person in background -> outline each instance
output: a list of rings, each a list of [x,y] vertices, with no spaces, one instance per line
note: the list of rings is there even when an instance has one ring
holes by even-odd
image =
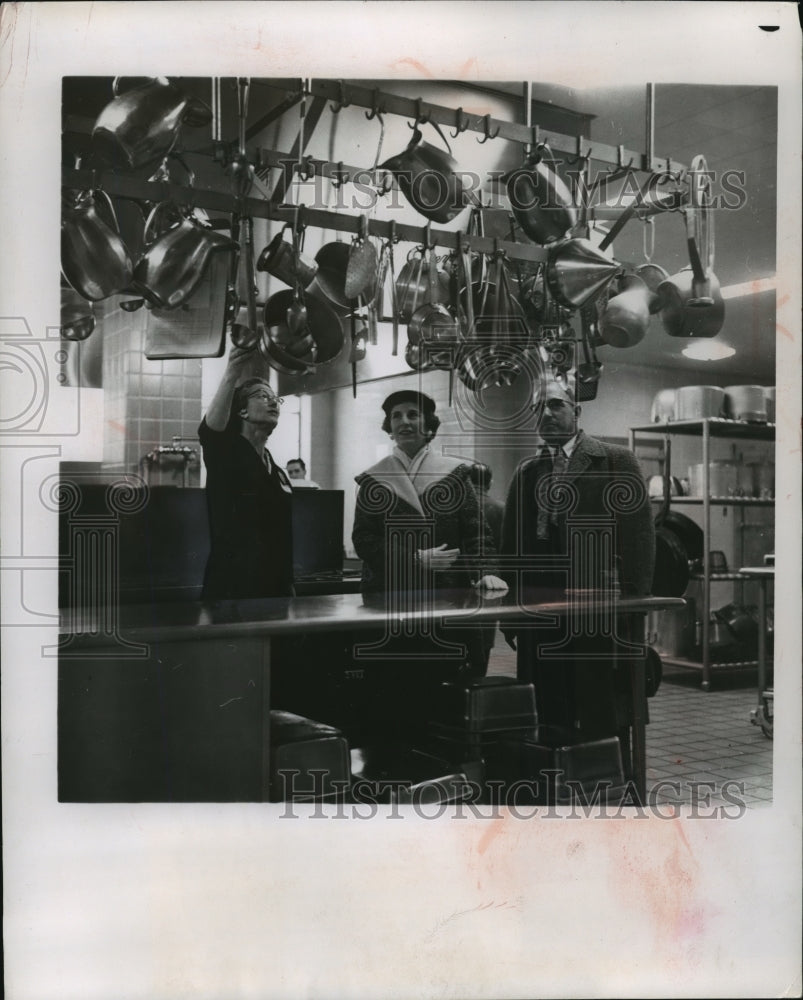
[[[480,508],[482,535],[482,550],[484,554],[497,553],[501,544],[503,516],[505,506],[503,502],[491,497],[488,492],[492,481],[493,474],[489,466],[476,461],[471,467],[470,476],[478,497]],[[496,624],[482,628],[483,647],[487,671],[490,654],[495,642]]]
[[[531,588],[606,588],[625,597],[649,595],[653,578],[655,535],[644,477],[635,456],[625,448],[604,443],[577,429],[580,412],[572,382],[548,379],[543,399],[533,401],[543,444],[535,456],[524,461],[515,472],[508,493],[503,522],[501,553],[506,556],[527,556],[537,566],[507,577],[512,590],[522,599]],[[562,626],[503,631],[510,645],[517,649],[518,678],[534,682],[539,726],[554,733],[557,740],[619,735],[622,740],[631,721],[629,664],[606,655],[612,644],[602,635],[576,636],[558,652],[546,653],[545,646],[563,641]],[[576,552],[567,578],[565,574],[570,558],[567,508],[571,507],[575,526],[586,525],[582,552]],[[617,626],[619,638],[639,640],[637,622],[620,619]],[[589,554],[592,542],[604,539],[604,532],[614,530],[613,545],[600,545],[593,559]],[[545,568],[538,567],[539,556],[544,559]]]
[[[247,375],[252,365],[252,350],[231,346],[225,372],[198,430],[207,475],[206,491],[210,533],[210,552],[205,572],[202,600],[218,600],[291,596],[293,592],[293,566],[291,509],[292,489],[287,474],[274,462],[266,443],[278,423],[282,401],[265,378]]]
[[[306,466],[303,459],[299,458],[288,461],[286,468],[293,488],[307,488],[320,489],[319,485],[315,482],[307,478]]]

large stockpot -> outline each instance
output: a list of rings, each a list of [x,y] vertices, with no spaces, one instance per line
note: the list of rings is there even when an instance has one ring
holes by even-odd
[[[676,407],[676,390],[671,388],[667,388],[659,391],[654,398],[651,410],[651,415],[650,419],[652,423],[664,423],[669,422],[675,419]]]
[[[775,423],[776,417],[776,386],[769,386],[767,387],[763,387],[763,393],[765,401],[767,421],[771,423]]]
[[[675,391],[675,420],[695,420],[720,417],[724,411],[725,401],[725,390],[717,386],[699,385],[678,387]]]
[[[763,423],[767,421],[767,410],[763,387],[758,385],[738,385],[725,388],[725,414],[732,419]]]
[[[738,495],[739,485],[739,464],[735,462],[721,461],[712,461],[709,465],[709,495],[713,497],[726,497]],[[689,466],[690,497],[703,497],[705,493],[705,466],[702,462]]]

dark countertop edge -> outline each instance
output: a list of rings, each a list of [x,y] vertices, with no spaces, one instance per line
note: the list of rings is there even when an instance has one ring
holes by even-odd
[[[529,618],[539,614],[564,615],[579,607],[593,606],[603,594],[591,592],[588,600],[573,601],[562,593],[558,597],[525,604],[523,608],[516,604],[487,604],[483,606],[443,606],[415,611],[364,606],[362,595],[357,594],[258,601],[230,602],[213,607],[199,603],[167,605],[134,605],[121,608],[116,631],[108,629],[104,636],[71,627],[63,621],[59,631],[62,648],[120,649],[115,636],[130,642],[184,641],[205,638],[284,636],[309,632],[360,630],[378,626],[387,620],[426,620],[433,616],[448,624],[462,625],[469,619],[477,622],[512,621],[524,615]],[[614,613],[642,613],[685,606],[682,598],[672,597],[621,598],[614,605]],[[270,613],[278,610],[277,605],[288,613],[280,618],[271,618]],[[220,616],[218,620],[211,620],[215,612]]]

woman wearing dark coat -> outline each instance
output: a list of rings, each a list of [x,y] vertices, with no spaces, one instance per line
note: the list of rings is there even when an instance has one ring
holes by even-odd
[[[507,590],[506,584],[498,577],[480,572],[481,526],[478,496],[471,481],[471,462],[437,453],[430,445],[440,424],[434,400],[422,393],[406,389],[389,395],[382,405],[385,415],[382,428],[394,441],[393,453],[356,477],[359,486],[352,539],[357,554],[363,562],[363,593],[407,592],[433,589],[440,590],[474,586],[489,590]]]
[[[293,595],[293,567],[291,511],[292,491],[288,477],[273,459],[267,447],[267,441],[279,421],[281,402],[264,377],[245,377],[253,351],[231,346],[224,375],[198,431],[207,473],[206,491],[210,532],[210,553],[206,569],[202,597],[206,601],[289,596]]]
[[[507,585],[498,577],[480,572],[481,532],[479,502],[470,478],[470,462],[437,453],[430,445],[440,423],[434,401],[423,393],[405,390],[391,394],[383,403],[385,418],[382,426],[394,442],[393,453],[355,478],[359,486],[352,537],[355,550],[363,562],[363,592],[368,600],[380,600],[395,610],[419,610],[439,591],[464,592],[473,586],[484,591],[506,591]],[[417,634],[395,634],[391,627],[373,643],[365,662],[367,682],[380,727],[399,736],[424,727],[438,686],[443,680],[485,673],[480,630],[476,628],[431,628],[425,621]]]

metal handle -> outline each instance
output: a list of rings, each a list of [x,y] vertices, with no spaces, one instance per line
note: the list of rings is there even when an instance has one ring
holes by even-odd
[[[113,226],[117,234],[120,235],[120,230],[119,225],[114,208],[114,206],[108,193],[99,188],[93,191],[93,198],[99,195],[105,199],[110,213]]]

